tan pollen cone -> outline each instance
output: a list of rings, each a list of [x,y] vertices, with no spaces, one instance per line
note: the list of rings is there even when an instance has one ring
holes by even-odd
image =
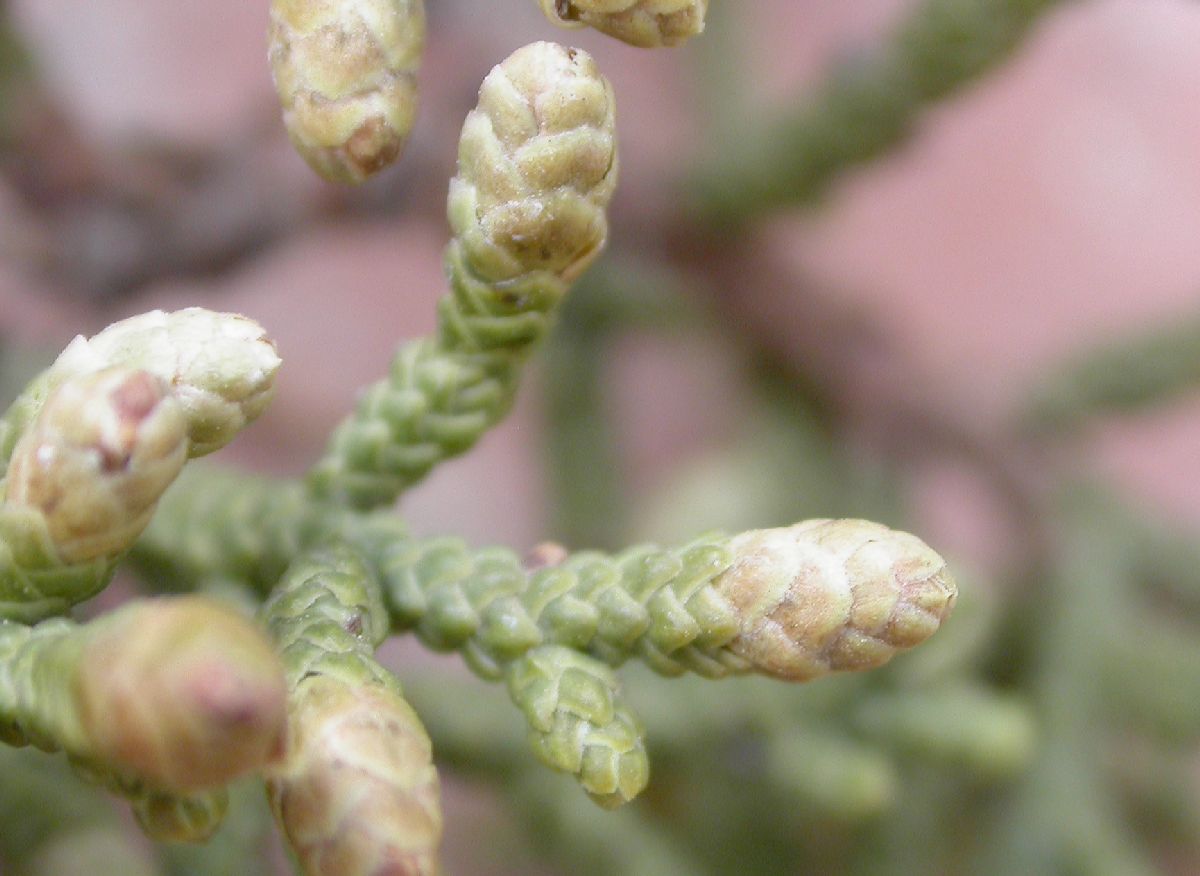
[[[82,655],[76,687],[81,723],[94,755],[103,762],[128,770],[154,786],[173,791],[189,791],[217,787],[275,760],[282,754],[286,714],[286,689],[283,668],[266,635],[251,622],[230,609],[198,596],[146,600],[126,607],[96,622]]]
[[[740,617],[740,632],[727,648],[750,663],[756,671],[788,680],[803,681],[834,671],[871,669],[886,663],[896,652],[920,644],[937,630],[952,608],[958,590],[942,558],[915,536],[864,520],[809,520],[790,527],[751,531],[733,538],[730,544],[735,556],[734,564],[714,581],[714,588],[732,604]]]

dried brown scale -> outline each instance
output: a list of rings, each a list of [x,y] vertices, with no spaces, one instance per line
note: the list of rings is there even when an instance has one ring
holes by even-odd
[[[649,48],[675,45],[701,33],[704,29],[708,0],[539,0],[539,4],[548,18],[560,26],[569,27],[588,26],[632,45]]]

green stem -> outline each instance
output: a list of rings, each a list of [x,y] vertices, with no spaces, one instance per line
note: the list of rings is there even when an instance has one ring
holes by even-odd
[[[472,551],[460,540],[447,538],[424,541],[391,541],[381,546],[377,555],[395,630],[413,630],[430,649],[460,651],[473,671],[486,678],[500,678],[507,663],[546,643],[569,647],[616,666],[635,655],[661,674],[676,675],[690,670],[712,678],[747,669],[745,663],[725,649],[739,629],[732,607],[714,593],[710,583],[733,563],[723,536],[710,536],[675,549],[640,546],[611,557],[594,551],[571,554],[555,565],[528,570],[514,552],[501,548]]]
[[[424,478],[437,463],[466,451],[507,414],[514,400],[524,360],[551,325],[555,308],[566,292],[567,284],[546,272],[534,272],[517,282],[488,283],[475,276],[457,240],[448,247],[446,261],[451,293],[440,301],[438,334],[401,346],[386,378],[369,387],[352,415],[335,430],[325,454],[310,473],[307,482],[311,495],[361,509],[390,504],[407,488]]]
[[[64,614],[74,605],[95,595],[104,589],[113,577],[119,557],[103,556],[87,562],[68,564],[59,559],[43,515],[36,509],[0,504],[0,619],[31,623],[51,616]]]
[[[374,650],[388,635],[389,623],[377,582],[369,569],[352,549],[341,547],[311,551],[297,558],[262,608],[262,615],[270,632],[278,644],[289,686],[294,688],[307,678],[316,675],[329,675],[351,685],[372,684],[398,691],[395,677],[374,659]]]

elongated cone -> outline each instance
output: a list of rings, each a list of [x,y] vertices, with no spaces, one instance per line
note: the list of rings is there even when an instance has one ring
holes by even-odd
[[[425,20],[422,0],[272,0],[269,51],[274,79],[284,111],[284,121],[295,148],[317,173],[334,182],[359,183],[398,158],[410,132],[417,106],[417,71],[424,42]]]
[[[533,272],[545,272],[568,282],[577,278],[603,247],[607,233],[605,210],[616,183],[615,105],[611,88],[588,53],[541,41],[519,49],[489,73],[481,87],[478,104],[465,120],[460,141],[458,172],[449,186],[448,217],[456,237],[447,260],[453,263],[460,249],[472,274],[486,283],[502,283]]]
[[[135,775],[151,786],[167,791],[186,792],[217,788],[247,772],[264,767],[282,756],[286,713],[286,688],[282,664],[265,635],[239,614],[210,600],[192,596],[139,601],[93,623],[81,654],[76,683],[80,719],[92,758]]]
[[[431,743],[414,712],[397,692],[380,685],[348,683],[330,676],[316,675],[302,681],[293,693],[290,709],[288,756],[283,768],[267,780],[270,801],[306,876],[432,876],[438,872],[438,848],[442,827],[438,779],[431,758]]]
[[[188,445],[184,413],[161,380],[146,371],[117,367],[67,380],[50,395],[35,421],[16,446],[8,474],[6,504],[33,508],[41,512],[56,553],[64,563],[77,563],[121,553],[132,545],[151,517],[157,501],[183,467]]]
[[[811,520],[785,528],[751,531],[734,537],[729,545],[735,556],[734,564],[713,582],[714,589],[732,604],[739,617],[740,630],[727,649],[751,663],[755,671],[789,680],[804,681],[832,671],[869,669],[886,663],[897,651],[917,645],[935,632],[952,608],[958,590],[942,558],[916,537],[866,520]]]
[[[223,446],[263,411],[272,397],[275,375],[281,363],[273,342],[256,322],[244,316],[195,307],[173,312],[152,311],[114,323],[90,339],[79,336],[67,347],[50,369],[51,382],[117,365],[141,368],[161,378],[182,407],[187,419],[190,457],[202,456]]]
[[[703,32],[708,0],[537,0],[543,11],[551,21],[561,26],[572,27],[588,26],[632,45],[649,48],[675,45]]]

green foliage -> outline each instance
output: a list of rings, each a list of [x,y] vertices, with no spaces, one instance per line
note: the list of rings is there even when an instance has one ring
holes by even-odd
[[[740,230],[723,244],[735,263],[752,264],[754,221],[780,208],[815,205],[844,172],[897,150],[926,113],[1011,57],[1054,0],[921,0],[876,49],[839,63],[809,99],[773,120],[740,119],[735,9],[719,9],[699,73],[721,146],[689,173],[682,214],[654,258],[622,252],[567,292],[605,240],[604,206],[615,178],[611,92],[582,53],[535,47],[490,76],[464,132],[451,200],[446,295],[435,334],[401,345],[386,377],[368,388],[307,476],[273,480],[210,468],[190,471],[164,496],[140,542],[87,563],[65,561],[39,514],[0,504],[0,742],[68,750],[78,773],[129,799],[141,826],[156,839],[211,842],[163,848],[155,862],[125,837],[110,808],[39,753],[0,748],[0,864],[21,876],[86,872],[265,875],[263,781],[296,865],[309,876],[352,876],[398,865],[433,874],[441,828],[435,761],[469,780],[494,785],[525,828],[529,846],[568,872],[607,876],[679,874],[1100,874],[1150,874],[1164,851],[1197,861],[1197,790],[1187,774],[1199,738],[1200,564],[1196,538],[1148,519],[1062,452],[1084,423],[1152,408],[1197,386],[1200,340],[1190,318],[1087,353],[1045,378],[1013,417],[1011,459],[1033,462],[1037,488],[1015,503],[1030,544],[993,580],[969,574],[953,621],[913,655],[872,672],[788,688],[771,679],[712,680],[750,671],[781,675],[779,654],[750,641],[765,630],[818,668],[870,668],[915,642],[894,635],[918,599],[920,550],[878,561],[891,536],[869,529],[870,571],[845,527],[800,548],[809,568],[764,603],[751,599],[779,582],[743,573],[767,555],[744,550],[747,536],[692,535],[716,525],[735,532],[817,515],[905,521],[913,484],[902,451],[863,454],[818,363],[785,364],[695,296],[694,269],[718,225]],[[200,592],[258,614],[286,680],[289,749],[260,759],[255,780],[225,787],[169,788],[98,753],[80,712],[77,671],[88,636],[121,613],[83,624],[63,616],[106,586],[124,559],[152,593]],[[570,544],[608,550],[473,548],[456,537],[415,538],[389,505],[439,463],[467,450],[511,409],[527,360],[544,343],[550,531]],[[735,436],[656,492],[629,490],[610,403],[612,350],[633,334],[703,341],[742,375]],[[667,16],[639,2],[601,11],[582,1],[541,7],[564,24],[586,23],[634,43],[673,42],[696,33],[707,4],[683,0]],[[374,651],[389,636],[408,632],[433,651],[454,651],[492,687],[443,671],[412,671],[403,688]],[[0,422],[0,478],[55,387],[54,368],[29,384]],[[192,449],[207,453],[254,415],[216,392],[230,419]],[[996,492],[1011,500],[1008,461],[972,460]],[[647,527],[678,547],[619,547]],[[0,62],[0,127],[16,70]],[[172,386],[178,382],[130,345],[119,349]],[[947,584],[930,616],[939,624],[953,598]],[[335,159],[359,161],[350,139],[335,145]],[[844,576],[849,605],[818,612],[838,594]],[[828,625],[835,630],[815,647],[806,637]],[[217,390],[239,382],[217,369]],[[885,623],[862,620],[885,605]],[[833,660],[840,647],[862,662]],[[902,595],[871,590],[881,580]]]

